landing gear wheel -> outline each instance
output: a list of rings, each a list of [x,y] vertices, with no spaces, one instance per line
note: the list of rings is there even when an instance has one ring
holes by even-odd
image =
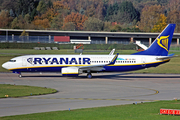
[[[87,76],[87,78],[92,78],[92,74],[90,73],[88,73]]]
[[[22,78],[22,75],[20,74],[17,76],[20,78]]]

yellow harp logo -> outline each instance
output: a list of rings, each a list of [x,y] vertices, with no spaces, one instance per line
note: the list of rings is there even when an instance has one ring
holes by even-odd
[[[162,36],[159,38],[157,38],[157,41],[158,45],[168,51],[168,39],[169,41],[168,37],[170,36]]]

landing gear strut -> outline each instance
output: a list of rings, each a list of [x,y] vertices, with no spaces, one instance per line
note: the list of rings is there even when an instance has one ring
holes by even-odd
[[[87,78],[92,78],[92,74],[91,73],[87,73]]]

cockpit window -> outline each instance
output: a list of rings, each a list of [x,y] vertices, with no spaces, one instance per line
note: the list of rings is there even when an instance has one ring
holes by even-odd
[[[9,60],[9,62],[16,62],[16,60]]]

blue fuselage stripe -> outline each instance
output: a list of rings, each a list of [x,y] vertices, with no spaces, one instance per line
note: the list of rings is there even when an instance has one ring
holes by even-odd
[[[166,61],[162,62],[149,64],[139,65],[118,65],[104,66],[104,70],[101,71],[105,72],[123,72],[137,70],[145,68],[154,67],[155,67],[161,64],[168,62],[169,61]],[[53,67],[53,66],[51,67],[40,67],[30,68],[14,69],[11,71],[18,72],[61,72],[61,70],[63,67],[67,67],[65,66],[57,66]],[[70,67],[69,65],[68,67]]]

